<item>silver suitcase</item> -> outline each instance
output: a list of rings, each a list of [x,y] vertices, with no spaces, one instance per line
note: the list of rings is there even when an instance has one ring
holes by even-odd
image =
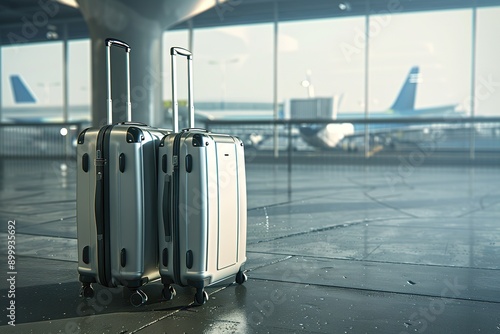
[[[147,295],[139,288],[146,283],[159,278],[158,264],[157,205],[157,152],[160,140],[171,131],[149,127],[139,123],[126,122],[118,124],[86,129],[78,136],[77,155],[77,224],[78,246],[78,270],[82,288],[81,294],[90,299],[93,295],[92,282],[108,287],[124,286],[132,290],[131,303],[137,306],[147,302]],[[112,122],[112,114],[110,66],[110,49],[113,45],[125,48],[127,59],[127,76],[128,92],[130,92],[129,70],[129,57],[130,47],[124,42],[108,39],[106,43],[106,52],[108,79],[108,122]],[[131,116],[130,98],[128,93],[128,120]]]
[[[246,182],[243,143],[237,137],[221,134],[214,134],[201,129],[193,129],[194,115],[192,84],[192,56],[189,51],[179,48],[171,48],[174,133],[165,136],[160,143],[158,158],[159,240],[160,273],[164,287],[162,291],[163,298],[169,300],[176,294],[172,284],[196,287],[195,304],[202,305],[209,299],[204,287],[233,276],[239,285],[247,280],[244,270],[246,259],[247,209],[246,202]],[[188,71],[190,128],[178,131],[178,115],[176,85],[176,58],[179,54],[188,58]]]

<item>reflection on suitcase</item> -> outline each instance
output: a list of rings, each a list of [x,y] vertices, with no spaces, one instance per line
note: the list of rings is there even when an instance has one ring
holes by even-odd
[[[193,129],[194,117],[191,68],[192,56],[189,51],[179,48],[171,48],[174,133],[165,136],[160,143],[158,158],[159,236],[160,273],[164,286],[163,297],[168,300],[176,294],[171,284],[195,287],[197,291],[195,295],[195,304],[203,304],[209,299],[204,287],[233,276],[239,285],[246,281],[244,270],[246,259],[246,232],[247,226],[246,185],[243,144],[237,137],[220,134],[214,134],[201,129]],[[188,58],[190,128],[178,132],[175,59],[179,54]]]
[[[140,123],[125,122],[119,124],[87,129],[79,135],[77,149],[77,213],[78,253],[79,257],[78,270],[82,284],[82,295],[90,299],[94,294],[91,284],[98,283],[107,287],[125,286],[132,291],[131,302],[137,306],[146,302],[148,296],[139,288],[146,283],[159,278],[158,264],[157,223],[157,151],[161,138],[171,131],[152,128]],[[130,47],[122,41],[107,39],[106,44],[106,52],[108,84],[108,121],[111,125],[112,106],[110,87],[110,50],[112,46],[117,46],[125,49],[127,58],[127,88],[130,93],[129,64]],[[128,93],[128,120],[131,116],[130,98]]]

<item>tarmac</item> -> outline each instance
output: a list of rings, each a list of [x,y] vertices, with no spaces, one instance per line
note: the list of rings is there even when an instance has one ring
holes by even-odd
[[[94,299],[85,299],[79,296],[76,241],[76,173],[74,160],[25,160],[2,159],[0,163],[0,305],[0,333],[292,333],[500,333],[500,170],[497,166],[482,167],[434,166],[402,164],[368,166],[312,163],[294,164],[290,170],[285,164],[247,163],[248,211],[247,268],[248,281],[240,286],[230,280],[208,288],[209,300],[204,306],[193,306],[193,289],[176,287],[177,294],[172,301],[161,301],[161,283],[154,282],[144,286],[150,300],[141,308],[130,305],[126,291],[96,287]],[[15,258],[8,258],[9,246],[15,246]]]

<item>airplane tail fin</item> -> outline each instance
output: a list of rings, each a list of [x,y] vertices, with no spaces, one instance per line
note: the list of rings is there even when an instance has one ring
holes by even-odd
[[[32,103],[36,103],[36,100],[33,94],[27,86],[19,75],[11,75],[10,78],[12,90],[13,90],[14,100],[16,104]]]
[[[390,109],[396,112],[405,112],[414,110],[415,103],[416,89],[420,79],[419,74],[419,67],[414,65],[411,69],[401,89],[399,94]]]

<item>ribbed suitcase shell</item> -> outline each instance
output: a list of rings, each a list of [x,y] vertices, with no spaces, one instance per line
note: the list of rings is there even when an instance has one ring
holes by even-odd
[[[192,78],[192,53],[184,48],[173,47],[170,51],[171,56],[173,121],[174,133],[165,136],[160,143],[158,165],[158,197],[159,219],[158,223],[159,241],[160,273],[164,287],[162,294],[165,299],[171,299],[176,292],[170,284],[196,287],[195,304],[202,305],[209,299],[204,287],[235,275],[236,282],[242,284],[246,279],[244,268],[246,261],[246,236],[247,232],[246,183],[243,143],[236,137],[223,134],[214,134],[194,127],[193,83]],[[176,56],[186,57],[188,74],[188,104],[190,128],[178,132],[178,105],[176,79]]]
[[[165,286],[164,295],[168,295],[168,286],[173,283],[183,286],[189,285],[197,288],[198,299],[202,297],[204,287],[234,275],[240,275],[237,281],[243,282],[243,272],[246,260],[247,211],[246,202],[246,181],[243,144],[237,137],[215,134],[200,130],[185,130],[178,134],[171,134],[163,138],[159,150],[159,176],[158,180],[159,214],[159,241],[160,273]],[[197,299],[198,304],[203,304],[203,300]]]
[[[157,247],[157,201],[156,197],[157,173],[156,167],[157,151],[160,140],[168,131],[130,123],[106,126],[100,129],[92,128],[83,131],[79,136],[77,148],[77,221],[78,243],[78,270],[82,284],[96,282],[107,287],[124,286],[133,289],[159,277]],[[102,199],[102,203],[96,203],[96,185],[98,177],[102,177],[105,195]],[[104,214],[102,225],[102,237],[98,235],[99,225],[96,215],[96,204],[101,206]],[[104,131],[104,139],[102,155],[103,163],[97,156],[99,131]],[[103,166],[103,174],[98,174],[97,166],[100,160]]]
[[[77,176],[77,200],[78,270],[82,284],[81,294],[86,297],[90,297],[94,294],[91,284],[97,282],[106,287],[124,286],[134,291],[130,300],[136,307],[147,301],[147,295],[139,289],[144,284],[159,277],[158,269],[157,202],[157,157],[159,140],[171,131],[162,129],[153,128],[141,123],[130,122],[132,114],[130,96],[130,46],[125,42],[109,37],[105,40],[106,52],[107,102],[107,121],[112,124],[113,104],[111,93],[111,49],[113,45],[125,51],[126,66],[125,70],[127,122],[84,130],[78,137],[77,154],[78,169]]]

